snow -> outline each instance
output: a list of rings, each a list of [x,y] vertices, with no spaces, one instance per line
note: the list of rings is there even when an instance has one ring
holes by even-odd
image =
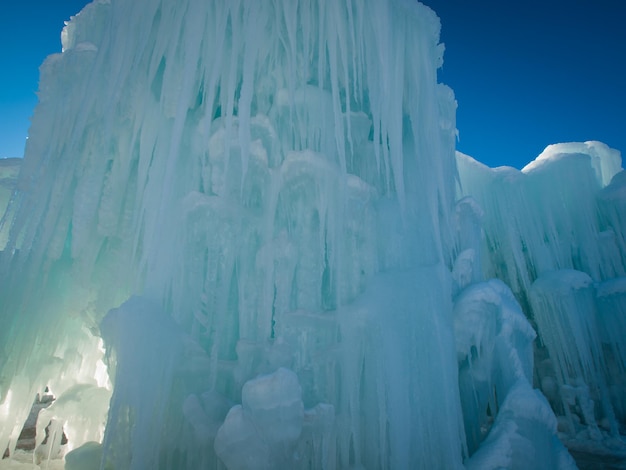
[[[0,234],[4,241],[0,253],[0,449],[9,451],[0,468],[75,468],[229,468],[574,468],[564,444],[620,451],[626,414],[625,281],[626,275],[626,195],[620,153],[598,142],[560,144],[549,148],[524,170],[489,168],[455,151],[456,103],[452,90],[436,81],[443,58],[438,19],[431,9],[409,0],[323,2],[316,0],[211,1],[95,0],[69,21],[62,34],[63,50],[42,64],[39,99],[19,176]],[[57,399],[36,420],[36,451],[25,454],[16,447],[36,395],[48,387]]]
[[[577,154],[585,155],[590,157],[592,166],[597,178],[603,186],[608,185],[614,175],[621,171],[621,157],[619,151],[612,149],[602,142],[594,141],[588,141],[583,143],[575,142],[549,145],[540,155],[522,169],[522,172],[527,173],[534,171],[543,165],[551,161],[555,161],[561,158],[567,158],[568,155]]]

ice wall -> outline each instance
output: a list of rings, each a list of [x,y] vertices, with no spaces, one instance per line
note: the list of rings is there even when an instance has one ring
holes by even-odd
[[[483,231],[479,250],[482,256],[478,265],[487,276],[496,276],[510,285],[538,332],[535,379],[559,417],[559,433],[570,447],[594,448],[590,441],[609,449],[624,451],[624,444],[618,437],[624,428],[625,363],[623,353],[626,328],[623,322],[623,291],[626,269],[624,223],[626,216],[624,177],[619,152],[599,142],[553,144],[521,171],[505,167],[491,169],[462,154],[457,154],[459,173],[459,194],[481,208],[479,221]]]
[[[556,269],[576,269],[589,273],[593,279],[598,280],[624,275],[623,240],[619,215],[608,221],[603,213],[619,210],[611,208],[599,209],[600,191],[621,169],[621,160],[618,152],[599,142],[559,144],[548,147],[540,156],[521,171],[509,167],[489,168],[466,156],[458,154],[457,159],[460,176],[460,194],[474,198],[486,214],[483,220],[485,253],[490,260],[485,266],[488,276],[502,279],[522,298],[526,298],[529,287],[539,274]]]

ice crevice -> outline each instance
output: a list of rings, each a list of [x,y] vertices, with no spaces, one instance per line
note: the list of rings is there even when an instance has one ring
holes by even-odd
[[[598,142],[553,145],[521,172],[510,168],[491,169],[456,151],[455,93],[436,79],[444,57],[438,17],[423,4],[405,0],[287,0],[237,1],[95,0],[69,21],[62,33],[63,52],[49,57],[41,67],[39,98],[19,175],[12,187],[0,228],[0,452],[0,468],[133,469],[216,469],[575,468],[567,447],[622,452],[626,409],[626,300],[625,182],[619,153]],[[47,389],[55,398],[30,427],[33,399]],[[22,448],[28,431],[34,434],[34,448]]]

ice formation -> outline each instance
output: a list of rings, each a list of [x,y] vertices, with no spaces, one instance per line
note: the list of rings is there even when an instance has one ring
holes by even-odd
[[[10,225],[10,221],[5,219],[10,219],[12,212],[6,212],[16,187],[20,166],[22,159],[14,158],[7,158],[5,159],[0,159],[0,250],[4,249],[8,236],[8,228]],[[6,222],[2,221],[4,218]]]
[[[460,192],[477,208],[484,231],[480,249],[483,255],[481,267],[486,276],[500,279],[510,286],[539,334],[535,354],[535,381],[548,399],[558,417],[559,436],[573,449],[598,449],[600,444],[622,455],[625,418],[626,374],[624,307],[626,296],[624,219],[626,215],[626,186],[619,153],[599,142],[554,144],[521,171],[506,167],[491,169],[462,154],[457,153]]]
[[[0,468],[37,468],[38,463],[70,469],[425,468],[573,468],[575,464],[560,440],[620,446],[619,427],[625,425],[626,189],[619,153],[597,143],[552,146],[525,170],[491,169],[455,152],[455,102],[452,90],[436,82],[443,55],[437,16],[425,6],[409,0],[312,0],[212,1],[96,0],[70,21],[62,33],[63,53],[49,57],[42,66],[39,98],[18,183],[1,230],[9,235],[0,255],[0,449],[7,449]],[[35,449],[29,453],[16,448],[35,396],[47,388],[57,399],[37,417]]]

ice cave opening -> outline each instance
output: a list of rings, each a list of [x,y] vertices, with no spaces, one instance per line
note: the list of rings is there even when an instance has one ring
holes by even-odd
[[[439,19],[430,8],[411,0],[94,0],[68,22],[61,35],[63,50],[42,63],[39,96],[23,161],[0,162],[0,389],[0,469],[132,470],[149,469],[564,469],[577,467],[572,455],[589,453],[626,461],[626,178],[619,152],[595,141],[552,145],[521,171],[504,167],[492,169],[456,151],[456,101],[452,90],[436,80],[443,59]]]

